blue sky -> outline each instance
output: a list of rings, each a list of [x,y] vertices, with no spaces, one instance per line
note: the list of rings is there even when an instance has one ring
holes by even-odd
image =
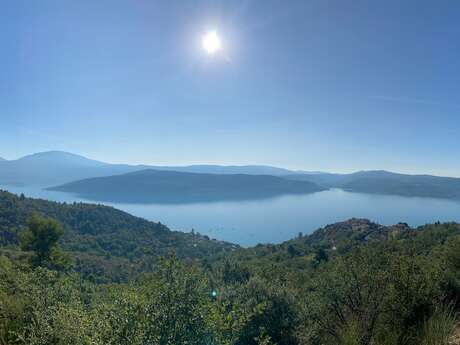
[[[263,0],[194,1],[110,0],[0,0],[0,156],[11,159],[37,151],[64,150],[111,162],[166,164],[216,163],[221,164],[266,164],[310,170],[346,171],[373,169],[460,176],[460,2],[456,0],[424,1]],[[223,42],[223,52],[213,57],[206,55],[201,47],[202,34],[211,29],[217,30]]]

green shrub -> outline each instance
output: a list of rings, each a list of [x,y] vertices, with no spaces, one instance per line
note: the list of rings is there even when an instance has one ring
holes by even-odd
[[[420,345],[448,345],[450,339],[454,332],[456,324],[456,316],[452,307],[444,305],[439,305],[441,306],[436,307],[432,315],[424,322],[421,334]]]

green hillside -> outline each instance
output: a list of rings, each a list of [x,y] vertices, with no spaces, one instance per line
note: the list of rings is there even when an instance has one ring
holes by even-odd
[[[61,241],[62,247],[76,256],[78,269],[89,273],[96,272],[99,276],[114,275],[118,279],[122,279],[125,274],[134,273],[150,262],[154,258],[174,251],[179,258],[198,259],[223,251],[231,250],[236,246],[193,233],[187,233],[172,231],[162,224],[148,221],[131,215],[111,207],[99,205],[80,203],[66,204],[17,196],[8,192],[0,191],[0,244],[7,248],[15,248],[18,244],[18,235],[30,216],[35,213],[58,220],[64,226],[65,234]]]
[[[262,345],[447,345],[455,331],[457,314],[460,308],[460,225],[455,223],[431,224],[414,229],[403,223],[385,227],[365,219],[354,219],[326,226],[308,235],[301,234],[286,243],[243,248],[211,240],[198,235],[175,233],[158,223],[148,222],[108,207],[83,204],[66,205],[21,197],[1,192],[0,217],[2,243],[0,255],[0,345],[71,345],[185,344]],[[30,217],[35,212],[46,217]],[[178,255],[166,254],[173,249]]]

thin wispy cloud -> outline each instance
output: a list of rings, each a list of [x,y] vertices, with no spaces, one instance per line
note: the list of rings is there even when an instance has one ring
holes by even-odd
[[[417,104],[421,105],[436,106],[451,107],[460,108],[460,104],[446,103],[428,99],[411,98],[403,97],[399,97],[379,96],[374,96],[376,97],[371,97],[372,100],[384,101],[388,102],[407,103]]]

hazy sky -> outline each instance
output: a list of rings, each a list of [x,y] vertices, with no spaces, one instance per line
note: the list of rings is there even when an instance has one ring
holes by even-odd
[[[266,164],[311,170],[347,171],[365,169],[383,169],[406,172],[421,172],[460,176],[460,0],[307,1],[279,0],[177,1],[127,0],[0,0],[0,156],[11,159],[37,151],[64,150],[111,162],[166,164],[214,163],[231,164]],[[202,35],[213,28],[221,37],[224,50],[216,56],[206,55],[201,46]]]

